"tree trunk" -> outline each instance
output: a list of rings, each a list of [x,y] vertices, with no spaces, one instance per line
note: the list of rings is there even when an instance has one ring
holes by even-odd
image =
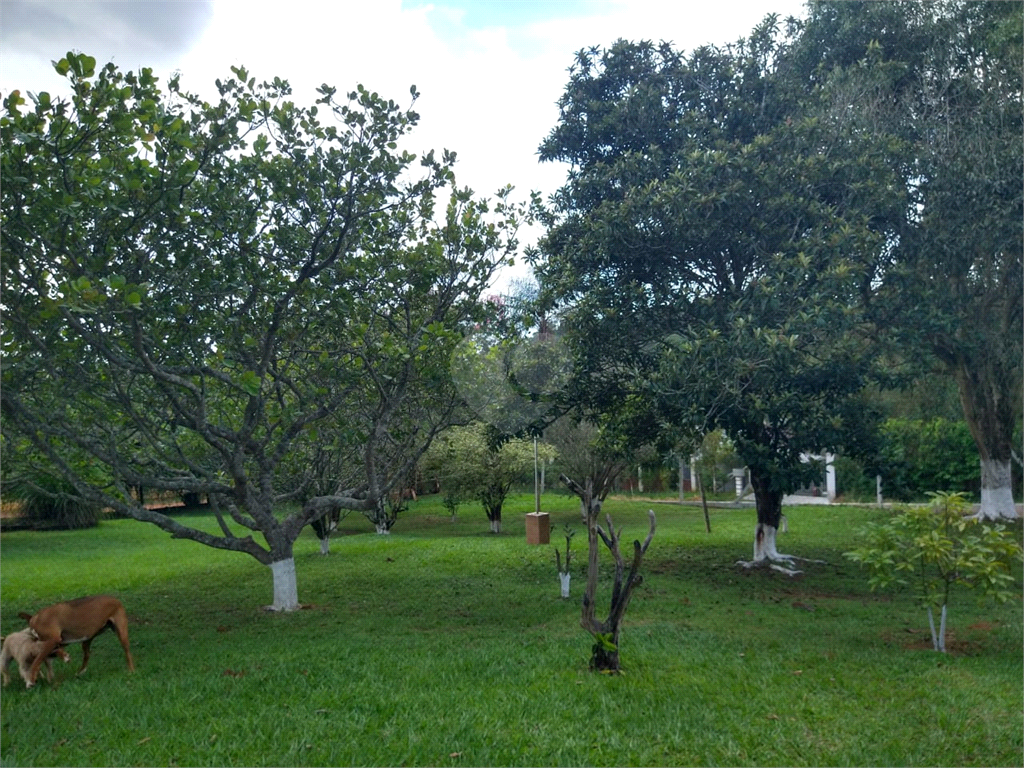
[[[770,479],[763,477],[759,472],[751,471],[751,484],[754,488],[757,517],[754,544],[753,564],[761,564],[768,560],[773,561],[787,558],[779,555],[776,546],[776,536],[782,519],[782,492],[771,488]]]
[[[757,515],[753,551],[754,555],[752,561],[738,561],[737,564],[749,569],[755,567],[768,567],[791,576],[797,575],[801,572],[779,564],[791,565],[796,558],[778,552],[776,545],[776,537],[783,519],[782,510],[783,492],[773,487],[770,475],[751,468],[750,481],[754,491]]]
[[[490,532],[496,534],[501,533],[501,519],[504,495],[498,503],[484,501],[485,512],[490,522]]]
[[[987,459],[981,459],[981,503],[978,513],[979,518],[988,520],[1013,519],[1017,518],[1012,492],[1011,460]]]
[[[320,551],[321,555],[328,555],[330,552],[330,540],[329,536],[320,539]]]
[[[610,516],[606,515],[607,533],[597,523],[603,502],[593,494],[593,482],[588,479],[584,488],[563,474],[560,479],[580,498],[588,533],[588,558],[587,581],[582,603],[581,626],[592,634],[596,642],[592,647],[590,669],[605,672],[616,672],[620,671],[619,652],[619,634],[622,621],[634,588],[643,581],[638,569],[655,533],[656,522],[653,510],[648,511],[650,530],[644,542],[634,541],[634,556],[627,573],[625,563],[619,547],[620,531],[616,532]],[[615,571],[609,615],[606,620],[597,620],[595,599],[599,576],[599,538],[607,546],[615,561]]]
[[[1011,398],[1008,393],[1013,392],[1011,367],[998,359],[975,360],[964,354],[940,356],[954,372],[966,421],[977,446],[981,465],[981,507],[978,514],[982,519],[1016,519],[1016,511],[1012,495],[1011,476],[1012,436],[1015,420]]]
[[[287,612],[298,610],[301,606],[298,600],[296,574],[294,556],[289,556],[284,559],[278,560],[270,564],[273,578],[274,603],[265,609],[272,611]]]
[[[710,534],[711,532],[711,527],[708,507],[706,497],[706,493],[701,478],[697,476],[697,483],[700,493],[703,511],[706,527],[706,532]]]
[[[389,535],[391,530],[397,519],[398,514],[401,509],[401,501],[393,506],[389,506],[386,499],[380,498],[372,506],[370,510],[364,513],[373,524],[378,535]]]
[[[592,654],[589,664],[589,668],[594,671],[615,673],[621,671],[619,652],[619,632],[617,628],[611,633],[610,644],[603,642],[599,637],[592,647]]]

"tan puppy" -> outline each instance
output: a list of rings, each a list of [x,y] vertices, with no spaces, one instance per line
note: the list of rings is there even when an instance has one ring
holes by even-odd
[[[28,689],[34,684],[30,679],[31,665],[37,658],[41,657],[46,667],[46,679],[52,683],[53,675],[50,656],[60,657],[66,663],[70,661],[70,656],[62,647],[58,647],[48,656],[42,656],[43,644],[29,627],[13,633],[2,639],[2,650],[0,650],[0,674],[3,686],[7,685],[9,681],[8,666],[13,659],[17,661],[20,674]]]
[[[42,655],[37,657],[31,666],[29,688],[35,682],[42,660],[59,646],[83,642],[83,663],[77,674],[82,674],[86,669],[89,659],[91,641],[108,627],[114,629],[124,650],[129,670],[133,672],[134,666],[129,647],[126,612],[120,601],[113,597],[101,595],[84,597],[47,607],[30,616],[21,612],[19,616],[28,620],[30,629],[34,631],[43,644]]]

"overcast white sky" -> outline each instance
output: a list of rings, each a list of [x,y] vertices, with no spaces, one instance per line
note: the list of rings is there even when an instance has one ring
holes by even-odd
[[[422,94],[416,107],[422,118],[412,137],[410,149],[450,148],[458,152],[457,179],[486,197],[505,184],[512,184],[522,200],[534,189],[547,196],[564,182],[564,166],[537,163],[537,147],[557,121],[557,105],[575,52],[584,47],[609,45],[618,38],[667,40],[686,52],[706,43],[723,44],[744,36],[767,14],[802,15],[803,0],[434,0],[274,0],[0,0],[0,94],[11,90],[63,92],[63,79],[53,74],[51,62],[73,49],[132,70],[148,65],[161,78],[179,70],[184,88],[213,97],[213,80],[230,75],[229,66],[243,65],[260,81],[280,76],[292,83],[297,103],[311,103],[315,87],[325,82],[345,93],[359,83],[404,106],[409,102],[409,86],[415,84]],[[503,282],[522,273],[521,268],[506,274]],[[535,240],[536,232],[525,232],[525,241]]]

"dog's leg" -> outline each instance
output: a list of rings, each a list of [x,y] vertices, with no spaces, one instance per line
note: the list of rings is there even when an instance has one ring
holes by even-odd
[[[54,639],[41,640],[42,644],[38,655],[33,662],[29,673],[31,678],[26,681],[26,687],[31,688],[35,683],[37,679],[40,667],[55,650],[60,645],[60,636],[58,632],[58,636]]]
[[[89,660],[90,652],[90,647],[92,640],[90,637],[90,639],[84,640],[82,644],[83,654],[83,661],[81,667],[75,675],[82,675],[86,669]]]
[[[129,640],[127,628],[127,617],[125,612],[122,608],[112,619],[112,624],[125,653],[129,671],[134,671],[134,665],[130,650]]]

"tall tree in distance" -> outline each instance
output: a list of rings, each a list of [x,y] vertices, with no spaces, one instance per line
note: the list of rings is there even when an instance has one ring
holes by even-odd
[[[750,469],[757,507],[753,563],[787,565],[792,559],[776,549],[782,497],[819,471],[804,460],[806,454],[842,448],[855,453],[870,433],[871,421],[861,393],[871,371],[870,349],[859,307],[876,263],[907,203],[872,139],[819,120],[803,83],[793,79],[786,58],[791,40],[771,16],[746,39],[724,48],[703,47],[686,56],[665,44],[618,42],[609,48],[580,51],[561,100],[559,122],[541,146],[541,160],[566,160],[571,166],[566,185],[553,196],[537,269],[546,298],[565,307],[568,336],[578,353],[578,397],[639,404],[650,409],[672,438],[722,428]]]
[[[28,439],[81,497],[194,542],[248,554],[272,570],[275,610],[299,608],[292,546],[306,524],[339,507],[372,514],[409,472],[460,401],[449,376],[449,359],[466,323],[478,317],[480,293],[514,249],[518,213],[501,194],[493,208],[453,182],[454,154],[415,156],[396,147],[419,117],[361,86],[343,99],[325,85],[315,106],[296,107],[284,80],[259,84],[241,67],[219,85],[220,99],[211,104],[180,90],[176,77],[162,87],[149,69],[127,73],[71,52],[55,68],[69,79],[71,98],[8,93],[0,123],[2,146],[2,390],[3,434]],[[145,507],[130,492],[137,487],[208,496],[220,528],[212,533]],[[349,457],[344,476],[324,477],[313,460],[322,446]]]

